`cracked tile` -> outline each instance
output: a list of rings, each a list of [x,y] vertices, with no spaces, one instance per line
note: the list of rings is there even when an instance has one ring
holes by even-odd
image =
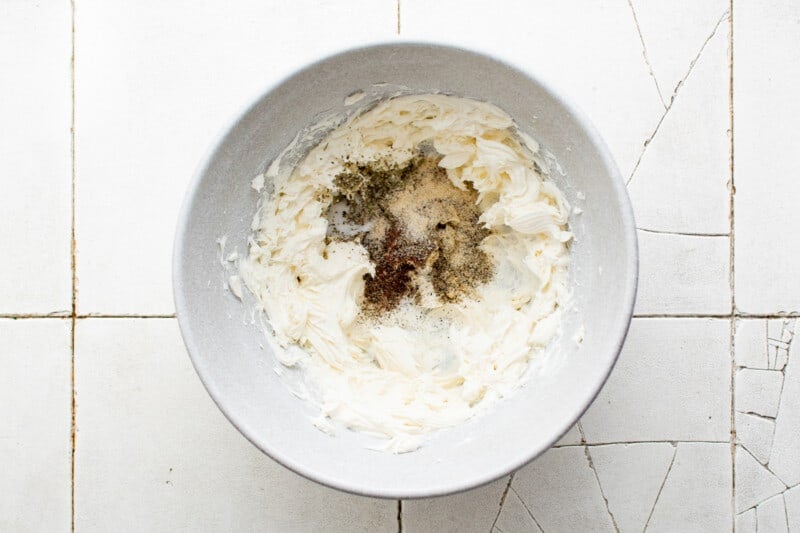
[[[747,449],[761,464],[765,465],[768,463],[772,446],[774,431],[774,421],[762,417],[736,412],[735,417],[736,441]]]
[[[730,447],[728,443],[678,443],[675,460],[651,516],[647,531],[652,532],[696,531],[700,532],[729,530],[732,522],[731,489]]]
[[[753,413],[763,416],[773,418],[777,415],[783,381],[783,373],[779,371],[743,368],[736,371],[734,382],[736,411],[744,413]]]
[[[765,0],[734,0],[734,45],[735,69],[734,83],[736,187],[735,214],[735,287],[737,308],[745,313],[766,314],[782,311],[800,311],[800,278],[797,274],[798,248],[792,245],[794,231],[800,227],[800,212],[797,208],[797,200],[800,196],[800,155],[794,135],[800,125],[800,99],[796,98],[800,75],[800,33],[797,22],[800,17],[800,4]]]
[[[458,0],[431,2],[420,0],[402,0],[402,37],[450,43],[484,51],[510,61],[552,83],[587,111],[612,151],[624,176],[628,176],[641,153],[643,141],[649,137],[663,112],[663,106],[642,57],[640,40],[626,2],[557,2],[518,0],[504,3],[503,10],[490,3],[471,2],[467,5]],[[458,31],[442,32],[442,20]],[[558,53],[553,53],[553,43],[558,43]],[[565,38],[568,34],[581,38]]]
[[[681,80],[685,77],[691,63],[721,17],[728,7],[726,0],[708,0],[701,2],[690,0],[668,1],[632,0],[639,26],[650,63],[664,99],[667,103]]]
[[[787,490],[784,494],[784,498],[786,509],[787,518],[789,530],[793,533],[800,532],[800,484]]]
[[[660,490],[675,456],[675,447],[668,443],[648,443],[644,444],[619,444],[591,447],[591,456],[610,511],[613,515],[621,531],[643,531]]]
[[[516,473],[512,486],[543,531],[613,531],[614,529],[594,474],[584,453],[584,446],[552,449]]]
[[[526,532],[539,533],[543,533],[531,514],[520,499],[515,490],[510,490],[496,524],[495,529],[503,533]]]
[[[740,446],[736,446],[735,459],[735,468],[736,484],[735,499],[737,512],[744,511],[783,491],[787,487],[766,468],[757,462],[754,457]]]
[[[4,223],[0,225],[0,239],[4,252],[0,267],[0,314],[15,314],[67,312],[71,309],[71,138],[71,93],[70,89],[71,17],[69,2],[0,2],[0,70],[4,73],[0,100],[0,160],[4,169],[0,173],[0,209]]]
[[[769,466],[782,481],[790,486],[800,484],[800,350],[797,343],[792,343],[787,365],[786,363],[783,390],[780,397],[780,404],[775,424],[775,433]]]
[[[757,526],[756,509],[754,508],[735,516],[735,533],[757,533]]]
[[[629,186],[638,226],[654,230],[684,233],[725,234],[729,233],[729,192],[727,184],[730,178],[729,104],[728,40],[725,31],[718,31],[708,44],[665,117],[652,141],[646,149]]]
[[[91,319],[78,321],[76,333],[76,374],[78,438],[75,485],[76,531],[119,531],[120,517],[137,517],[130,530],[195,531],[370,531],[396,532],[397,501],[364,498],[329,489],[289,471],[264,455],[235,430],[213,403],[198,379],[183,346],[175,319]]]
[[[76,138],[78,273],[80,280],[79,308],[81,313],[168,314],[173,310],[170,270],[171,252],[176,218],[187,185],[202,157],[223,126],[272,83],[305,64],[343,48],[396,37],[396,3],[361,0],[347,5],[311,0],[292,2],[264,2],[253,0],[237,3],[234,17],[226,1],[149,3],[85,0],[76,11],[76,88],[77,104]],[[330,21],[347,19],[347,31]]]
[[[737,366],[759,369],[769,369],[767,355],[767,320],[741,319],[736,321],[735,342],[735,362]]]
[[[581,422],[587,441],[591,443],[692,440],[728,441],[730,429],[730,358],[729,343],[730,329],[728,320],[702,319],[634,319],[626,342],[614,371],[596,400],[582,418]]]
[[[41,531],[70,532],[70,455],[71,451],[70,320],[56,319],[18,320],[0,319],[0,368],[0,473],[0,531]]]
[[[779,494],[767,500],[759,505],[756,510],[757,522],[757,531],[773,533],[788,533],[788,527],[783,495]]]
[[[638,231],[640,262],[639,286],[635,310],[636,314],[667,314],[672,313],[721,314],[730,313],[729,255],[729,237],[704,237],[653,233],[644,231]]]
[[[403,531],[408,533],[432,531],[450,531],[483,533],[490,530],[498,514],[500,502],[508,482],[508,476],[487,485],[470,491],[444,497],[412,500],[403,500]]]
[[[735,391],[735,406],[737,411],[758,413],[763,416],[736,414],[735,421],[737,440],[750,454],[737,447],[736,474],[736,493],[737,509],[743,510],[781,493],[786,487],[800,483],[800,384],[800,366],[795,363],[797,348],[793,341],[796,325],[795,319],[774,319],[770,320],[746,320],[737,325],[736,348],[736,363],[751,365],[758,368],[741,368],[736,371],[734,383]],[[773,515],[763,517],[759,505],[758,522],[774,519]],[[772,507],[768,506],[769,513],[773,513]],[[776,526],[768,521],[769,527]],[[774,421],[765,417],[775,417]]]
[[[796,324],[796,319],[772,319],[767,321],[767,362],[768,368],[782,370],[788,362],[789,352],[794,337]]]

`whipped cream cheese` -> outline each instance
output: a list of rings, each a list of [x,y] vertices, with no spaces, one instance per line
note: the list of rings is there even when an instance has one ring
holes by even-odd
[[[255,297],[273,331],[267,335],[281,365],[300,368],[307,384],[309,401],[316,403],[322,416],[313,423],[325,432],[333,432],[331,421],[386,440],[383,448],[396,453],[414,450],[431,431],[456,425],[508,395],[525,381],[532,361],[540,360],[545,347],[557,333],[569,295],[567,283],[571,234],[566,225],[571,206],[537,163],[539,148],[534,140],[518,131],[509,115],[491,104],[458,97],[428,94],[396,97],[382,102],[333,130],[293,168],[283,168],[275,162],[266,173],[266,181],[274,183],[254,220],[248,255],[240,262],[241,278]],[[379,316],[363,314],[365,279],[376,274],[366,248],[356,240],[327,240],[330,209],[336,189],[335,181],[348,165],[378,161],[408,164],[423,143],[434,148],[450,183],[459,189],[476,191],[481,223],[489,232],[479,245],[493,263],[494,276],[460,301],[442,301],[431,294],[405,299],[396,307]],[[253,188],[262,188],[264,181],[257,177]]]

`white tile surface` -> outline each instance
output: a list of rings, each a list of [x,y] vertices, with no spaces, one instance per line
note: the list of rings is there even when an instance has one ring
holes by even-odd
[[[792,487],[800,483],[800,379],[797,344],[794,340],[797,321],[792,319],[747,320],[738,327],[736,350],[737,364],[749,364],[758,369],[742,368],[736,371],[734,383],[737,415],[735,424],[737,441],[746,451],[737,446],[736,465],[736,493],[737,509],[742,510],[760,503],[757,513],[759,530],[782,530],[776,522],[778,503],[787,486]],[[741,411],[757,413],[753,415],[742,415]],[[787,511],[793,501],[790,495]],[[776,498],[767,505],[766,499]],[[739,355],[742,350],[749,355]]]
[[[676,455],[676,446],[669,443],[648,443],[644,444],[619,444],[591,447],[590,454],[611,513],[614,517],[621,531],[643,531],[646,525]]]
[[[661,231],[702,234],[729,234],[729,190],[727,184],[730,178],[729,157],[730,142],[728,131],[730,126],[729,105],[728,34],[727,26],[716,33],[709,42],[680,89],[654,138],[647,147],[629,187],[638,227]]]
[[[63,319],[42,319],[16,320],[0,319],[0,366],[3,370],[0,374],[0,473],[0,531],[70,531],[71,405],[70,362],[70,321]]]
[[[735,467],[736,485],[735,500],[737,513],[744,511],[785,490],[786,486],[771,472],[766,468],[758,463],[754,457],[740,446],[736,446],[734,469]]]
[[[774,418],[777,414],[783,382],[783,372],[768,370],[757,370],[744,368],[736,371],[734,381],[735,395],[735,406],[737,411],[747,413],[753,413],[763,416]]]
[[[551,532],[584,531],[613,531],[614,527],[598,486],[597,481],[582,446],[553,449],[516,473],[511,486],[543,531]]]
[[[647,530],[654,532],[692,532],[729,531],[733,521],[730,496],[732,483],[730,447],[727,443],[719,444],[697,443],[678,443],[675,460],[656,504]]]
[[[737,320],[735,331],[735,361],[737,366],[751,368],[757,368],[764,369],[768,368],[767,363],[767,320],[750,320]]]
[[[788,361],[789,353],[796,330],[797,319],[793,318],[789,319],[783,318],[771,319],[767,321],[767,367],[771,369],[780,370],[784,369]]]
[[[730,426],[730,401],[729,390],[730,374],[729,323],[725,320],[697,319],[634,319],[627,340],[614,371],[595,402],[581,419],[586,439],[591,443],[642,441],[707,440],[728,441]]]
[[[779,494],[760,504],[757,508],[757,530],[772,533],[784,533],[788,532],[788,527],[783,495]]]
[[[500,533],[523,532],[542,533],[542,531],[525,505],[517,494],[516,490],[510,490],[504,503],[501,513],[498,518],[495,528],[492,533]]]
[[[307,480],[274,463],[245,440],[220,413],[200,383],[184,350],[174,319],[91,319],[79,321],[76,333],[76,386],[77,390],[76,521],[77,531],[221,531],[397,531],[397,501],[374,500],[330,490]]]
[[[268,85],[316,58],[370,40],[385,40],[396,35],[396,3],[390,0],[357,2],[345,5],[334,2],[268,2],[249,0],[234,7],[228,2],[131,2],[86,0],[78,5],[76,26],[77,156],[77,220],[79,295],[80,313],[171,313],[173,308],[170,278],[171,250],[177,213],[189,179],[215,136]]]
[[[499,513],[502,496],[508,483],[508,478],[504,477],[499,480],[477,489],[454,495],[439,498],[416,500],[408,500],[403,502],[403,532],[412,533],[433,531],[442,532],[470,532],[483,533],[490,531]]]
[[[795,533],[796,531],[800,531],[800,484],[788,490],[784,494],[784,499],[786,507],[788,526],[791,533]]]
[[[781,480],[790,486],[800,484],[800,350],[798,342],[793,342],[789,354],[789,360],[785,368],[784,386],[780,398],[780,403],[775,424],[775,434],[770,462],[770,467]]]
[[[3,168],[0,174],[0,244],[5,252],[0,267],[0,314],[69,312],[71,305],[70,197],[71,179],[71,90],[70,85],[71,19],[69,2],[16,2],[0,2],[0,71],[4,74],[0,96],[0,160]]]
[[[561,89],[589,114],[613,152],[624,176],[628,176],[641,153],[644,141],[650,136],[664,110],[642,54],[642,48],[629,6],[623,1],[584,2],[577,0],[559,2],[516,0],[504,2],[501,9],[494,3],[452,0],[433,2],[422,0],[401,0],[401,36],[406,38],[443,41],[485,51],[532,71]]]
[[[735,261],[737,305],[741,311],[752,313],[771,313],[779,311],[800,311],[800,279],[794,266],[800,258],[800,250],[791,235],[800,225],[800,211],[796,208],[800,193],[800,182],[796,177],[800,169],[800,153],[797,149],[793,134],[800,125],[800,100],[796,97],[800,84],[800,32],[798,28],[800,4],[762,0],[733,1],[734,32],[735,188]]]
[[[729,2],[722,0],[708,0],[700,2],[693,0],[660,1],[644,0],[631,0],[646,49],[647,57],[666,105],[688,72],[688,68],[729,8]],[[723,22],[722,32],[727,31]]]
[[[736,515],[735,522],[735,533],[757,533],[757,524],[756,509],[754,508],[743,513]]]
[[[653,233],[645,231],[638,231],[640,262],[639,284],[635,311],[638,314],[728,314],[731,308],[729,274],[729,238],[723,237],[691,236]]]
[[[757,415],[745,414],[737,412],[735,415],[736,441],[750,452],[753,457],[759,462],[764,465],[768,463],[772,446],[775,425],[774,421]]]
[[[557,445],[562,445],[581,444],[581,438],[580,431],[576,423],[556,444]]]

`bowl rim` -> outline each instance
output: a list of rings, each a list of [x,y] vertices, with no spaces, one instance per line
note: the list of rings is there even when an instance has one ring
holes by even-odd
[[[424,40],[399,40],[379,41],[341,49],[304,65],[281,77],[257,93],[233,118],[228,121],[206,150],[189,183],[178,215],[172,253],[172,274],[173,296],[179,329],[191,361],[204,387],[218,408],[228,420],[250,443],[281,465],[311,481],[352,494],[388,499],[417,499],[455,494],[483,486],[515,472],[547,451],[569,431],[594,401],[604,386],[619,357],[632,321],[638,285],[639,267],[638,242],[634,214],[626,184],[607,145],[586,113],[553,85],[528,68],[523,68],[489,53],[463,46]],[[432,489],[400,490],[376,490],[369,487],[332,478],[295,463],[276,449],[261,441],[250,431],[246,422],[225,406],[223,395],[218,392],[212,372],[205,366],[189,320],[189,306],[186,300],[183,275],[185,261],[182,253],[189,224],[189,216],[197,197],[196,193],[220,147],[239,124],[261,101],[265,96],[292,78],[334,58],[356,52],[393,47],[439,49],[466,53],[494,61],[523,76],[538,86],[569,113],[588,137],[609,173],[614,194],[620,201],[624,244],[632,251],[627,258],[627,271],[631,274],[624,280],[623,293],[624,307],[617,322],[616,330],[608,333],[615,340],[610,363],[594,385],[594,393],[562,430],[541,446],[532,448],[520,456],[509,459],[505,467],[468,480],[447,481]]]

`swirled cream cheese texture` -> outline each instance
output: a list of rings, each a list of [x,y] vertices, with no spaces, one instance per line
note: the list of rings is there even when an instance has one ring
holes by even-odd
[[[322,412],[315,425],[331,431],[333,420],[349,428],[386,439],[384,449],[395,452],[414,451],[431,431],[456,425],[508,395],[524,382],[532,362],[541,359],[545,347],[556,334],[569,294],[567,283],[571,234],[566,226],[570,207],[554,183],[545,176],[535,162],[539,148],[534,140],[518,131],[511,118],[496,106],[474,100],[442,95],[412,95],[386,100],[333,130],[294,168],[269,167],[266,178],[274,183],[254,221],[248,256],[240,265],[244,281],[264,311],[274,334],[270,340],[280,364],[300,368],[308,385],[309,395]],[[478,287],[475,296],[452,304],[436,300],[406,301],[382,317],[366,317],[360,310],[366,276],[375,273],[366,249],[356,242],[326,241],[327,218],[336,176],[343,172],[345,161],[367,163],[382,159],[407,164],[421,143],[432,143],[453,186],[464,189],[469,183],[477,191],[482,223],[492,233],[480,243],[496,268],[492,281]]]

